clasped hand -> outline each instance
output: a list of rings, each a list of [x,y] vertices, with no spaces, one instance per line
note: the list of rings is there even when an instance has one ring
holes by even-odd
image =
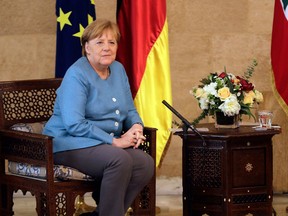
[[[143,137],[143,129],[142,125],[136,124],[135,123],[132,127],[119,138],[114,138],[113,141],[112,145],[122,148],[127,148],[129,147],[138,148],[140,144],[144,142],[146,139],[144,135]]]

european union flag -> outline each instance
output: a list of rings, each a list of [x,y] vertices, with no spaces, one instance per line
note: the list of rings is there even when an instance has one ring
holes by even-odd
[[[80,39],[86,26],[92,22],[96,19],[95,5],[94,0],[56,0],[57,31],[56,50],[56,60],[55,77],[63,77],[66,71],[76,60],[82,56],[82,50],[81,46]]]

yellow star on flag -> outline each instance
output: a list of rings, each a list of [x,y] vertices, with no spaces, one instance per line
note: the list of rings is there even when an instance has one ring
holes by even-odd
[[[84,31],[84,27],[80,24],[79,25],[79,32],[78,32],[74,34],[73,35],[73,36],[81,38],[82,35]]]
[[[88,25],[91,24],[94,20],[92,16],[88,14]]]
[[[69,20],[69,16],[71,15],[72,11],[68,12],[69,13],[64,13],[60,7],[60,14],[58,18],[57,17],[57,22],[61,23],[60,24],[60,28],[61,32],[63,28],[64,28],[65,24],[72,26],[71,22]]]

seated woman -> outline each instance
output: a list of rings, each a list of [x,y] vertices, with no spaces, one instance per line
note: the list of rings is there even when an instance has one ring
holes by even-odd
[[[68,69],[58,90],[54,108],[54,113],[45,126],[43,133],[54,137],[53,142],[55,164],[60,164],[72,167],[101,181],[100,192],[100,199],[97,203],[96,211],[88,215],[111,216],[123,216],[137,195],[150,180],[154,173],[154,162],[151,156],[137,148],[145,139],[143,135],[143,124],[134,105],[126,72],[122,64],[115,60],[120,34],[116,24],[110,21],[97,19],[86,28],[81,39],[84,56],[80,58]]]

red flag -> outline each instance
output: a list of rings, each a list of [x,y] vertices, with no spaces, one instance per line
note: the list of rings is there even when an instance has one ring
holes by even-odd
[[[275,86],[274,92],[280,104],[288,116],[288,56],[288,9],[287,4],[288,6],[288,0],[275,0],[274,15],[272,35],[271,54],[271,61],[274,78],[274,88]]]
[[[119,44],[117,59],[123,64],[127,72],[136,107],[146,127],[157,127],[157,140],[156,165],[158,166],[165,151],[166,145],[171,133],[170,130],[172,126],[172,113],[162,103],[163,99],[170,103],[172,100],[170,73],[168,41],[168,26],[166,16],[166,0],[118,0],[117,9],[117,20],[121,35],[121,40]]]

